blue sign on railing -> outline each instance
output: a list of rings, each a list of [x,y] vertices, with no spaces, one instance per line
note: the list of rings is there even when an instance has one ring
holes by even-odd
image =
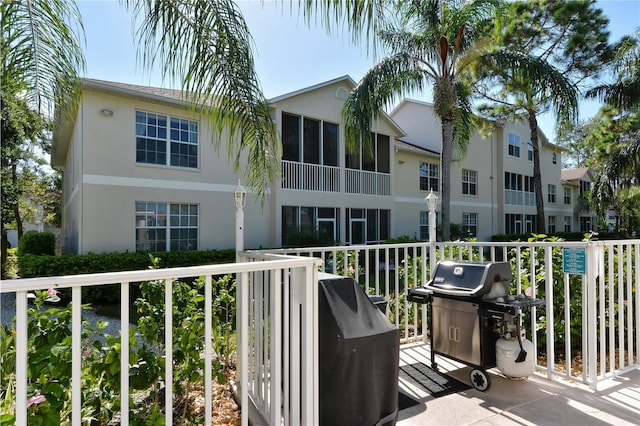
[[[586,248],[563,247],[563,273],[582,275],[586,274]]]

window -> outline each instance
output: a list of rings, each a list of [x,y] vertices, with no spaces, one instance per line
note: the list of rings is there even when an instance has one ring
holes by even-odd
[[[478,213],[463,213],[463,230],[467,233],[469,237],[477,237],[477,231]]]
[[[588,232],[592,231],[591,226],[591,217],[587,216],[581,216],[579,220],[580,220],[580,232]]]
[[[419,177],[420,181],[420,190],[429,191],[429,190],[438,191],[439,189],[439,165],[421,162],[420,165]]]
[[[583,196],[591,190],[591,182],[590,182],[582,180],[580,182],[580,194],[581,198]]]
[[[473,170],[462,169],[462,195],[471,195],[476,196],[478,195],[477,190],[477,171]]]
[[[419,217],[420,231],[419,236],[420,240],[425,240],[423,241],[429,240],[429,212],[427,211],[420,211],[420,219]]]
[[[379,243],[390,238],[390,210],[376,209],[346,209],[346,222],[347,240],[349,244],[364,244]]]
[[[556,216],[548,216],[547,220],[548,224],[548,233],[550,234],[554,234],[556,231]]]
[[[527,233],[531,233],[536,231],[537,227],[537,216],[535,215],[525,215],[525,232]]]
[[[339,208],[325,207],[314,207],[282,206],[282,244],[286,246],[299,246],[309,242],[307,238],[315,235],[321,244],[329,245],[335,243],[339,238]]]
[[[333,123],[300,116],[282,112],[282,128],[283,160],[331,166],[338,166],[338,125]]]
[[[571,205],[572,201],[571,200],[571,188],[564,188],[564,204],[567,205]]]
[[[557,155],[554,151],[554,153],[552,153],[552,162],[553,164],[557,164]]]
[[[556,185],[549,184],[548,187],[548,202],[551,203],[556,203]]]
[[[533,161],[533,146],[531,142],[530,141],[527,145],[527,155],[528,161]]]
[[[517,135],[510,133],[509,132],[508,139],[508,155],[520,158],[520,137]]]
[[[522,234],[522,215],[518,214],[505,214],[505,233],[510,234]]]
[[[505,194],[505,204],[516,205],[522,205],[535,206],[535,197],[533,181],[533,177],[509,172],[505,172],[504,182]]]
[[[564,232],[571,232],[572,228],[572,217],[570,216],[565,216],[564,219]]]
[[[420,211],[420,240],[427,241],[429,240],[429,211]],[[439,213],[435,211],[436,217],[436,227],[439,222]]]
[[[141,202],[136,202],[136,251],[173,251],[198,250],[198,205],[192,204],[185,204]]]
[[[141,111],[136,111],[136,163],[166,165],[176,167],[198,168],[198,123],[190,120]]]
[[[386,135],[378,134],[371,132],[371,145],[368,147],[363,147],[361,144],[353,150],[346,149],[345,154],[345,161],[346,167],[352,169],[369,171],[388,174],[390,173],[390,137]]]
[[[533,176],[524,176],[524,205],[531,206],[536,206],[534,180]]]

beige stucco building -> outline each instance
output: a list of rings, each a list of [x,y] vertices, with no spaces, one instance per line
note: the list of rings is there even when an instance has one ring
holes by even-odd
[[[235,247],[235,209],[232,196],[240,177],[233,173],[225,150],[214,150],[214,136],[206,120],[181,99],[180,91],[85,79],[81,104],[76,116],[62,122],[53,139],[52,166],[63,171],[63,252],[70,253],[148,250],[199,250]],[[263,204],[249,193],[245,210],[245,248],[274,247],[291,244],[299,232],[319,230],[330,240],[348,244],[374,243],[402,235],[427,239],[428,228],[425,198],[430,189],[439,192],[440,124],[430,104],[405,99],[390,115],[382,114],[373,122],[373,151],[346,149],[339,111],[355,82],[346,76],[268,100],[271,113],[282,139],[282,177],[272,183]],[[452,166],[451,220],[482,240],[499,233],[533,230],[535,207],[530,180],[532,165],[527,147],[528,127],[511,122],[485,138],[474,132],[465,154],[458,154]],[[565,218],[574,215],[575,194],[565,206],[564,190],[577,191],[581,184],[560,174],[561,151],[540,132],[543,185],[550,201],[544,205],[549,217],[555,216],[556,230],[562,230]],[[570,230],[582,222],[577,218]]]

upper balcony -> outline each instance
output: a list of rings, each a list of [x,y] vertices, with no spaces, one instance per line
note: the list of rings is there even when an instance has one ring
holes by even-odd
[[[341,167],[303,163],[294,161],[282,160],[282,189],[326,192],[341,193]],[[391,196],[391,177],[390,173],[384,173],[346,168],[344,175],[345,184],[344,193],[353,194],[387,196]]]

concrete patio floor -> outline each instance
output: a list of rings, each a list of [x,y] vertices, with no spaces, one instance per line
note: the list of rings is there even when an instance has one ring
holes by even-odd
[[[400,380],[400,387],[406,394],[419,401],[419,404],[400,411],[397,424],[401,426],[430,425],[633,425],[640,425],[640,367],[618,377],[606,380],[598,386],[599,390],[594,391],[586,386],[564,381],[553,382],[535,374],[524,380],[512,380],[505,377],[496,369],[489,370],[491,386],[487,391],[481,392],[473,388],[457,393],[436,398]],[[400,366],[419,362],[430,366],[429,346],[423,344],[401,345]],[[438,356],[437,361],[439,370],[469,385],[470,368]]]

